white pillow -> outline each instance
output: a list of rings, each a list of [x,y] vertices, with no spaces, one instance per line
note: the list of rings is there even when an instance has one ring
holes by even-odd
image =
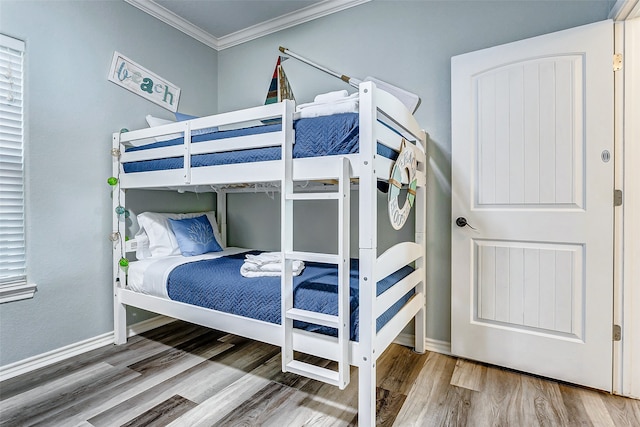
[[[149,127],[154,127],[163,125],[171,123],[174,123],[174,121],[165,119],[158,118],[150,115],[148,115],[145,117]],[[183,136],[181,133],[175,133],[173,134],[166,135],[159,137],[155,138],[156,142],[160,142],[180,138]]]
[[[212,226],[215,237],[221,247],[224,248],[216,220],[214,210],[209,212],[187,213],[162,213],[146,212],[139,214],[137,218],[141,228],[139,234],[146,234],[148,241],[148,253],[145,248],[140,249],[140,255],[144,256],[150,254],[154,258],[181,254],[177,240],[169,224],[168,218],[177,219],[193,218],[205,214]],[[138,250],[135,255],[138,257]]]

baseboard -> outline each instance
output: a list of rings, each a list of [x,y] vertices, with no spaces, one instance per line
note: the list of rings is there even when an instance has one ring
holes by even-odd
[[[38,355],[34,356],[0,367],[0,382],[35,370],[67,359],[110,344],[114,343],[114,332],[109,332],[104,334]],[[133,324],[128,327],[127,335],[130,337],[164,325],[176,320],[165,316],[157,316],[150,319]]]
[[[425,346],[426,350],[443,354],[447,355],[451,355],[451,347],[450,342],[437,340],[429,338],[425,338]],[[414,335],[406,333],[401,333],[394,342],[401,345],[409,347],[414,347]]]
[[[114,343],[114,332],[109,332],[104,334],[57,349],[0,367],[0,382],[67,359],[110,344]],[[159,315],[147,320],[139,322],[128,327],[127,336],[131,337],[167,324],[176,320],[166,316]],[[426,350],[443,354],[450,355],[450,344],[449,342],[426,338],[425,343]],[[409,347],[414,347],[414,334],[402,333],[396,338],[395,343]]]

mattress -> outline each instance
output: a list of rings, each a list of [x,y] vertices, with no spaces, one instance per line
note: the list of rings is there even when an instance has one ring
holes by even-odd
[[[294,120],[295,140],[293,151],[293,158],[314,157],[358,153],[359,121],[357,113],[344,113],[334,115]],[[255,162],[281,159],[281,147],[267,147],[262,148],[207,154],[193,155],[191,159],[191,166],[196,167]],[[192,143],[281,131],[281,124],[260,126],[215,132],[192,136]],[[183,168],[183,157],[178,157],[123,163],[125,173]],[[127,148],[126,152],[137,151],[168,146],[183,144],[183,138],[177,138],[172,140],[153,143],[144,146]],[[378,143],[378,153],[392,159],[397,156],[394,151]]]
[[[281,323],[280,277],[245,278],[239,274],[246,253],[260,253],[255,251],[230,254],[212,259],[202,259],[171,267],[166,275],[166,295],[172,300],[276,324]],[[304,271],[294,279],[294,306],[301,309],[336,315],[338,310],[337,277],[337,266],[327,264],[306,262]],[[359,311],[358,295],[359,281],[358,259],[352,259],[350,265],[350,340],[358,341]],[[376,329],[380,330],[404,305],[414,295],[412,290],[392,306],[376,320]],[[414,270],[410,267],[404,267],[377,283],[377,296]],[[336,336],[338,331],[327,327],[296,321],[294,327],[313,332]]]

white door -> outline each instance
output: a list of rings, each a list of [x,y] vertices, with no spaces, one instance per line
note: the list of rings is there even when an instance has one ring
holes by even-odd
[[[605,21],[454,57],[452,61],[452,354],[463,357],[605,390],[612,390],[613,234],[613,22]]]

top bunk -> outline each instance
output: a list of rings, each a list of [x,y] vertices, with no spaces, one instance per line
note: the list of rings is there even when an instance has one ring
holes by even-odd
[[[357,94],[330,102],[304,104],[297,107],[291,100],[138,130],[114,133],[112,152],[114,160],[114,174],[118,176],[120,189],[151,188],[187,189],[195,191],[210,191],[218,186],[282,181],[284,164],[291,160],[293,181],[317,181],[337,179],[340,173],[341,158],[349,158],[351,179],[361,178],[361,170],[373,170],[376,180],[388,181],[395,160],[404,146],[413,151],[418,161],[424,163],[426,148],[426,135],[411,112],[395,97],[376,87],[373,82],[362,82]],[[424,184],[424,172],[417,175],[419,186]],[[360,166],[372,164],[373,169]]]

